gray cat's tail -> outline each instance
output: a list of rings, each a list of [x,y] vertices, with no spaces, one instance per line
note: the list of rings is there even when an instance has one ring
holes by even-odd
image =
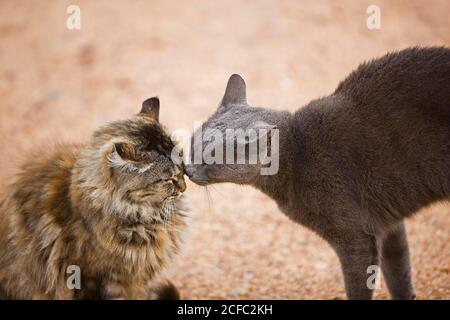
[[[151,285],[150,290],[150,298],[154,300],[180,300],[181,298],[180,294],[178,290],[175,286],[174,284],[167,280],[165,280]]]

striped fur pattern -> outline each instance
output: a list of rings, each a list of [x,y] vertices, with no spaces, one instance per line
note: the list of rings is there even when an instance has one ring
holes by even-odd
[[[0,291],[4,298],[21,299],[146,299],[154,297],[155,277],[179,250],[184,226],[182,195],[186,188],[183,176],[184,166],[173,162],[170,155],[176,146],[158,121],[159,101],[154,97],[151,105],[144,105],[140,114],[129,120],[116,122],[101,128],[94,133],[90,142],[85,145],[61,145],[51,151],[38,153],[27,163],[0,203]],[[81,289],[70,289],[67,285],[68,275],[67,268],[72,265],[78,266],[81,273]],[[172,284],[166,283],[166,289],[158,288],[167,296],[169,291],[177,298],[178,294]]]

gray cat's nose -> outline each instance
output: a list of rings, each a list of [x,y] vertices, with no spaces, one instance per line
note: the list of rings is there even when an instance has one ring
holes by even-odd
[[[185,167],[185,171],[186,175],[190,178],[194,175],[194,166],[191,164],[186,164]]]

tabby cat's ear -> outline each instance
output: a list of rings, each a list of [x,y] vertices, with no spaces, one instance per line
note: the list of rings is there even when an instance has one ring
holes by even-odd
[[[113,148],[113,152],[115,152],[124,160],[133,160],[135,159],[135,155],[134,148],[130,145],[127,143],[121,142],[117,142],[119,143],[114,143]]]
[[[246,91],[246,85],[244,80],[241,76],[237,74],[233,74],[229,79],[227,85],[223,99],[221,104],[222,106],[237,105],[247,104]]]
[[[142,108],[140,112],[140,114],[151,117],[152,118],[156,121],[159,122],[159,118],[160,102],[158,97],[153,97],[146,100],[142,103]]]
[[[135,153],[133,147],[127,143],[119,142],[113,144],[112,148],[107,156],[108,162],[111,167],[116,168],[123,168],[127,167],[132,166],[131,161],[135,160]]]

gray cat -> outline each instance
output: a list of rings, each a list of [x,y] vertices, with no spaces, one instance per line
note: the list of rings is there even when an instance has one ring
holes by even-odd
[[[430,203],[450,199],[450,49],[435,48],[413,48],[390,54],[362,65],[342,82],[333,94],[313,101],[293,114],[267,109],[252,107],[247,103],[245,81],[237,74],[229,79],[225,94],[219,108],[203,125],[203,130],[209,128],[217,130],[224,135],[227,128],[249,128],[257,121],[270,124],[279,131],[279,169],[276,175],[261,175],[261,163],[241,165],[223,164],[189,164],[185,170],[192,181],[202,185],[221,182],[249,184],[259,189],[275,200],[281,210],[293,220],[313,230],[329,242],[339,256],[343,272],[347,297],[351,299],[371,299],[372,291],[367,284],[369,266],[380,264],[391,297],[395,299],[415,299],[415,291],[412,281],[408,246],[403,219]],[[201,133],[197,131],[193,137],[193,145]]]

